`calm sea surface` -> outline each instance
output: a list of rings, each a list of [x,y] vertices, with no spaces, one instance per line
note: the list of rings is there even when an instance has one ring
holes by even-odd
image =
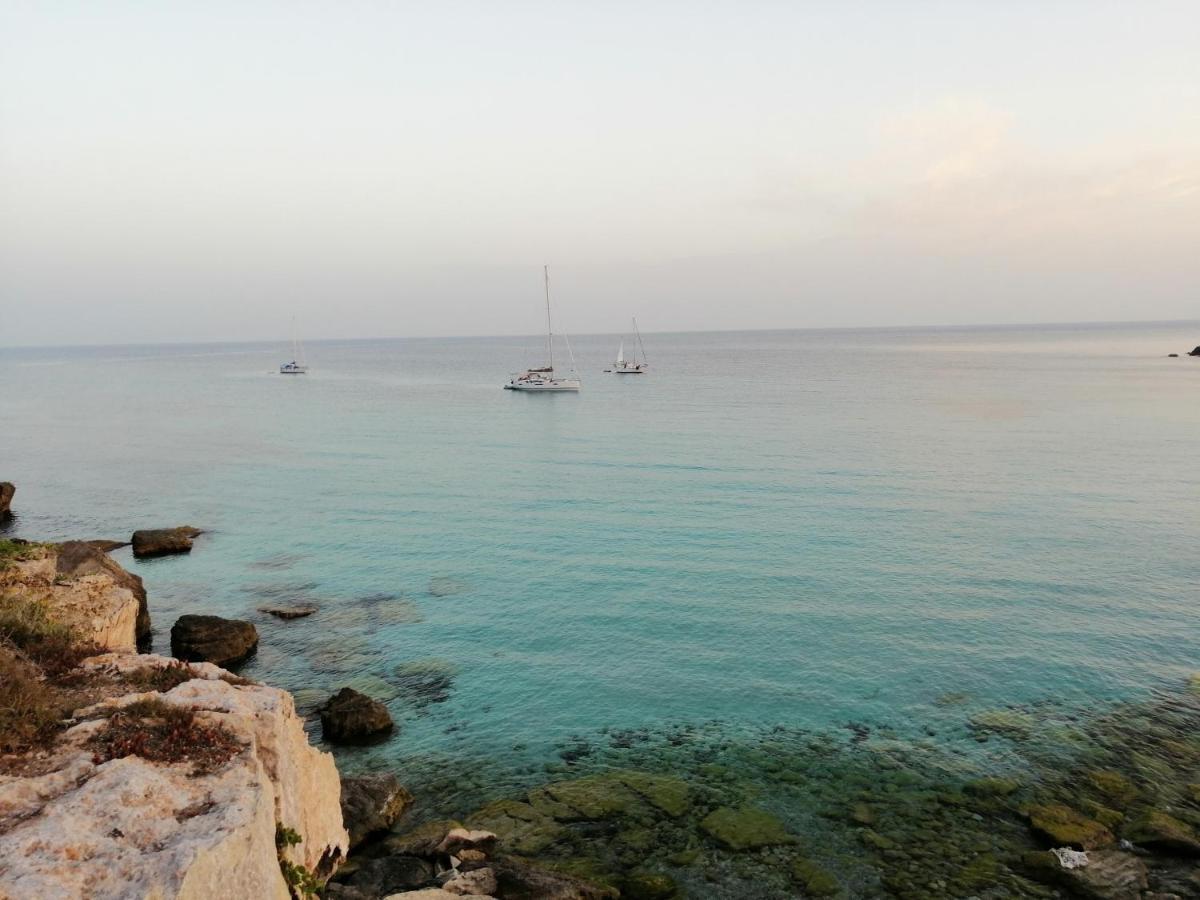
[[[1180,683],[1200,660],[1200,360],[1165,358],[1200,344],[1200,324],[645,335],[652,374],[625,378],[600,374],[616,349],[616,336],[573,341],[585,387],[579,395],[525,395],[499,390],[509,372],[532,360],[536,337],[310,342],[308,377],[272,375],[286,348],[249,344],[0,350],[0,477],[17,483],[15,534],[32,538],[126,538],[134,529],[190,523],[208,530],[191,555],[146,562],[115,554],[147,582],[159,651],[176,616],[196,611],[254,620],[262,647],[243,672],[301,692],[302,703],[352,680],[387,696],[401,731],[387,744],[343,754],[347,766],[489,766],[514,778],[555,762],[565,741],[700,722],[734,735],[777,726],[817,730],[867,722],[900,738],[918,733],[973,754],[967,718],[995,706],[1047,703],[1085,711]],[[315,600],[317,616],[285,623],[256,612],[266,602]]]

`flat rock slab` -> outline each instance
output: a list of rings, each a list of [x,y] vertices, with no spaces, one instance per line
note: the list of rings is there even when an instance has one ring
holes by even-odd
[[[173,528],[140,530],[133,533],[131,541],[134,555],[138,557],[147,557],[190,552],[195,537],[204,532],[191,526],[181,526]]]
[[[258,612],[271,615],[284,620],[290,620],[309,616],[317,612],[319,607],[314,604],[297,604],[293,605],[280,605],[259,607]]]
[[[210,662],[223,667],[242,661],[254,651],[258,643],[257,631],[253,623],[214,616],[198,615],[184,615],[179,618],[171,628],[171,643],[173,656],[188,661]]]

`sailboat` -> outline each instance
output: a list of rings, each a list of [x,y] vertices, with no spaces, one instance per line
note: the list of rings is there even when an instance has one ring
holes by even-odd
[[[292,375],[307,374],[308,370],[308,365],[304,362],[302,345],[296,335],[295,320],[293,316],[292,325],[292,360],[280,365],[279,372],[284,375]]]
[[[605,370],[605,372],[615,374],[644,374],[648,368],[644,349],[635,318],[633,318],[633,329],[637,347],[641,354],[640,362],[636,351],[632,360],[626,360],[624,354],[624,339],[622,338],[613,368]]]
[[[551,319],[548,266],[544,266],[544,285],[547,325],[547,362],[545,366],[530,368],[519,374],[514,374],[510,381],[502,386],[507,390],[538,392],[579,392],[581,383],[575,372],[573,355],[567,340],[567,349],[572,358],[572,365],[568,378],[556,377],[554,362],[554,338]]]

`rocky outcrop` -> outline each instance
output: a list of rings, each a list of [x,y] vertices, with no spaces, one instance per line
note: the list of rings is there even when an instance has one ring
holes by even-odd
[[[55,562],[56,576],[75,578],[86,575],[105,574],[110,576],[116,584],[131,591],[138,601],[138,612],[134,636],[139,642],[150,636],[151,625],[145,587],[140,577],[126,570],[105,554],[115,546],[125,546],[117,542],[103,541],[70,541],[59,545]]]
[[[133,532],[132,539],[133,552],[136,557],[147,557],[190,552],[193,545],[193,539],[204,532],[191,526],[182,526],[174,528],[140,530]]]
[[[320,708],[320,715],[324,737],[332,742],[353,743],[373,739],[390,732],[394,726],[390,714],[383,704],[346,686]]]
[[[1076,852],[1064,847],[1051,851],[1026,854],[1023,861],[1026,869],[1040,880],[1066,888],[1075,896],[1097,900],[1139,900],[1148,886],[1147,867],[1135,854],[1119,850],[1107,850]]]
[[[10,482],[0,482],[0,520],[11,514],[10,505],[15,492],[15,486]]]
[[[413,796],[402,787],[394,775],[382,773],[343,778],[341,790],[341,805],[343,820],[349,834],[351,848],[359,845],[369,836],[387,831],[413,803]]]
[[[182,660],[208,662],[221,666],[233,665],[246,659],[257,647],[258,635],[255,626],[250,622],[226,619],[218,616],[188,614],[178,618],[171,630],[171,646],[173,655]]]
[[[150,624],[145,591],[140,578],[128,572],[98,550],[83,542],[68,542],[61,545],[46,545],[35,558],[16,563],[0,574],[0,588],[10,595],[44,604],[53,618],[69,626],[79,641],[96,646],[100,650],[134,650],[139,639],[149,634]]]
[[[1200,357],[1200,346],[1198,346],[1188,353],[1189,356]]]
[[[299,842],[281,851],[291,863],[327,875],[348,850],[348,837],[341,820],[338,776],[332,757],[309,745],[289,693],[255,683],[231,683],[228,675],[212,665],[191,665],[194,676],[162,694],[135,693],[112,698],[75,714],[80,721],[66,732],[32,777],[0,776],[0,896],[118,898],[133,896],[195,900],[223,897],[287,898],[289,894],[277,857],[276,828],[282,826],[297,832]],[[196,775],[188,761],[154,762],[132,755],[98,762],[87,742],[109,726],[105,713],[150,698],[193,710],[203,722],[221,726],[236,738],[242,750],[214,772]],[[109,654],[85,664],[115,677],[173,664],[164,657]]]

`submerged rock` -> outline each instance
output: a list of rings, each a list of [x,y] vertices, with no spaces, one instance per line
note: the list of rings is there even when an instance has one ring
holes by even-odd
[[[981,712],[971,717],[969,723],[971,728],[980,733],[994,733],[1015,740],[1024,740],[1029,738],[1034,726],[1034,721],[1029,715],[1016,710],[1002,709]]]
[[[794,879],[803,886],[806,897],[824,897],[833,896],[839,893],[841,889],[839,884],[835,878],[823,869],[809,860],[802,858],[795,861],[792,866],[792,874]]]
[[[1061,850],[1025,854],[1022,861],[1027,872],[1039,881],[1056,886],[1066,887],[1073,895],[1096,900],[1138,900],[1148,886],[1147,869],[1144,863],[1134,854],[1118,850],[1099,850],[1076,854]]]
[[[794,842],[795,838],[787,832],[785,825],[776,817],[760,809],[748,805],[736,808],[722,807],[712,812],[700,822],[700,827],[721,844],[730,849],[740,851]]]
[[[344,824],[349,834],[351,848],[356,847],[373,834],[387,831],[413,803],[413,797],[390,772],[342,778],[341,805]]]
[[[454,685],[454,679],[457,674],[457,667],[445,660],[433,659],[424,659],[401,664],[394,668],[392,681],[396,684],[402,697],[410,704],[419,708],[448,700]]]
[[[1130,823],[1124,832],[1124,837],[1134,844],[1163,852],[1193,857],[1200,857],[1200,837],[1192,826],[1161,811],[1152,810]]]
[[[443,597],[455,595],[463,592],[467,590],[469,586],[465,582],[449,577],[435,577],[430,580],[428,590],[429,594],[435,597]]]
[[[320,709],[323,735],[327,740],[345,743],[359,742],[381,736],[393,730],[394,724],[386,707],[382,703],[345,686]]]
[[[239,620],[231,620],[216,616],[187,614],[178,618],[171,630],[171,644],[173,656],[186,661],[210,662],[219,666],[228,666],[243,661],[254,651],[258,643],[257,631],[252,623]]]
[[[134,557],[147,557],[190,552],[195,537],[204,532],[191,526],[181,526],[176,528],[139,530],[134,532],[131,539]]]
[[[367,860],[349,875],[337,879],[341,883],[347,885],[369,898],[380,898],[399,892],[435,885],[436,867],[431,861],[410,856],[395,855]]]
[[[621,883],[620,887],[622,900],[670,900],[678,895],[678,888],[674,880],[669,876],[660,872],[636,871],[629,874]]]
[[[1115,843],[1115,837],[1104,825],[1063,804],[1046,804],[1031,807],[1028,811],[1031,828],[1055,847],[1069,847],[1079,850],[1090,850]]]
[[[258,612],[271,615],[284,620],[290,620],[309,616],[317,612],[319,608],[317,605],[309,603],[300,603],[289,605],[276,605],[259,607]]]

